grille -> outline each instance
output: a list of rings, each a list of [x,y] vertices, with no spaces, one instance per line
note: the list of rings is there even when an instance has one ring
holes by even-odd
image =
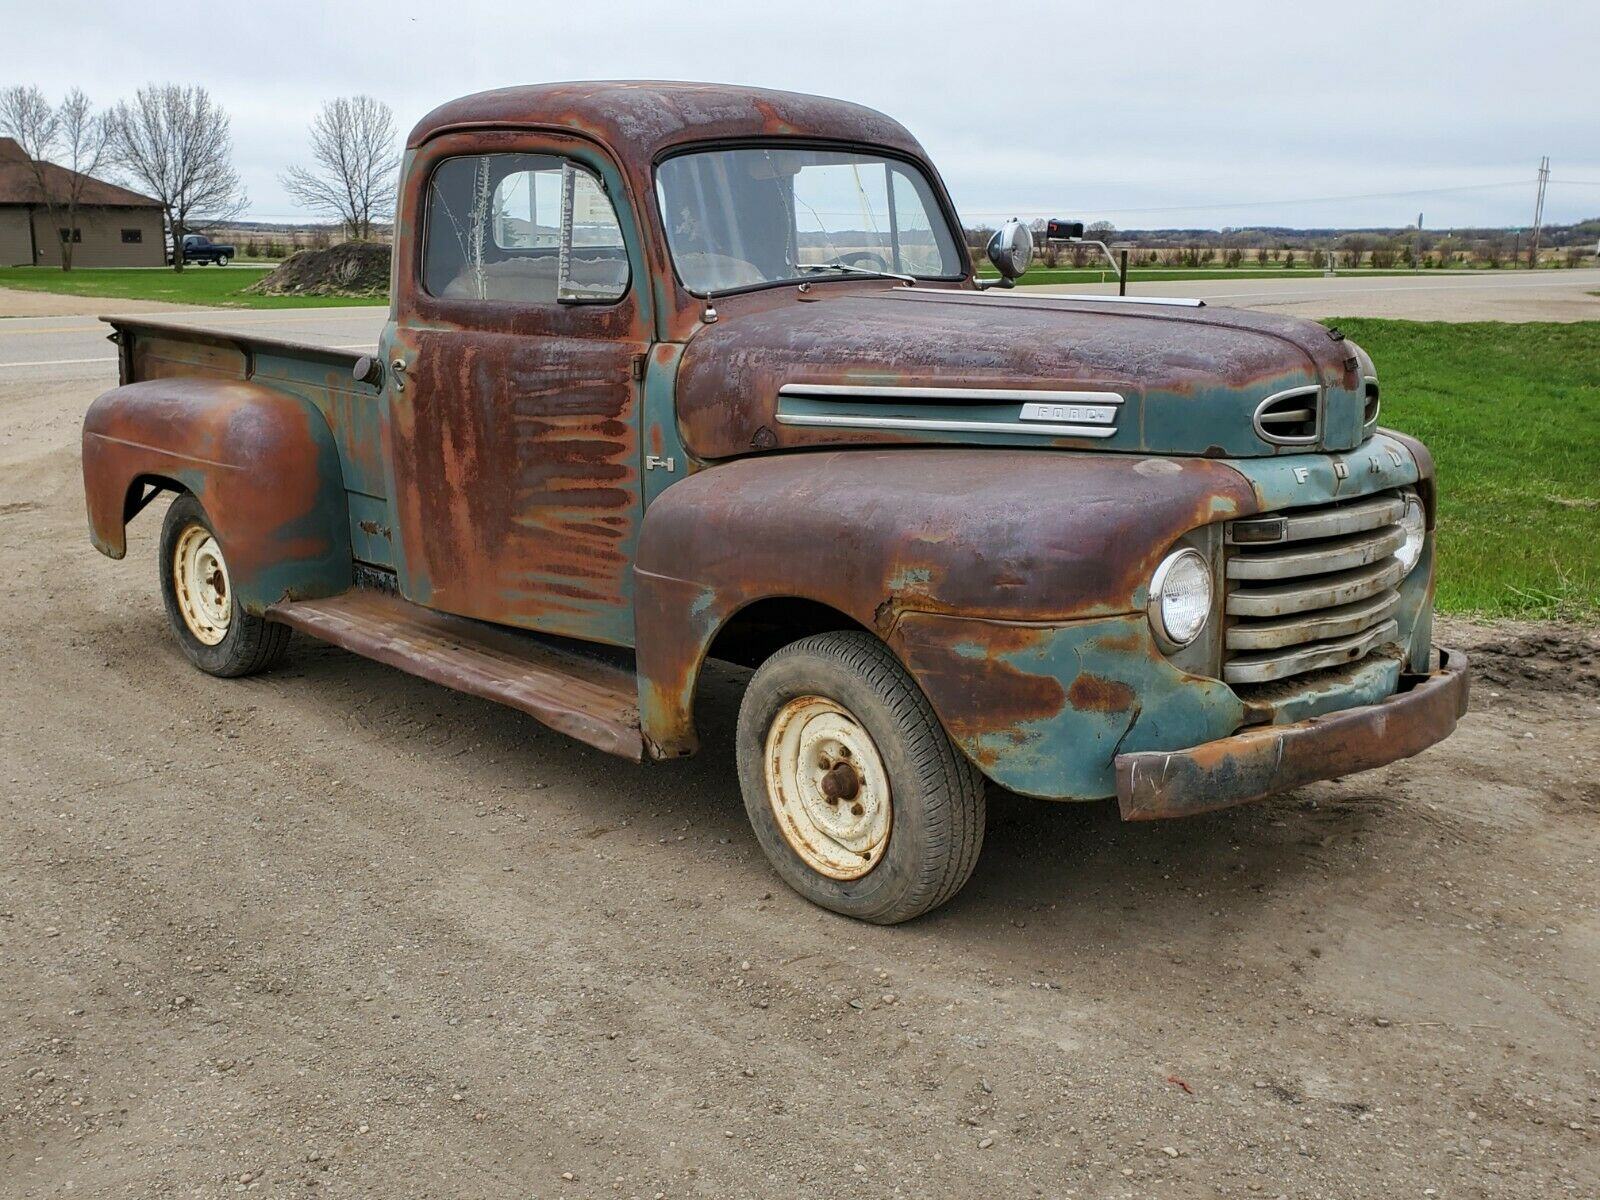
[[[1229,524],[1227,535],[1224,681],[1235,685],[1259,684],[1356,661],[1378,646],[1398,640],[1398,625],[1393,617],[1401,602],[1397,588],[1405,573],[1396,554],[1406,539],[1399,522],[1405,511],[1405,499],[1391,491],[1349,502],[1247,518]]]

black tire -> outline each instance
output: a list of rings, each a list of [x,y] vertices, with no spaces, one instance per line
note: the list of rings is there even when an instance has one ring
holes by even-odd
[[[202,505],[191,493],[183,493],[171,504],[164,519],[160,544],[158,569],[166,615],[186,656],[203,672],[219,677],[234,678],[261,672],[277,664],[284,656],[290,640],[290,628],[243,611],[234,593],[228,596],[231,607],[227,631],[219,642],[208,645],[191,631],[182,613],[174,577],[174,558],[180,538],[188,527],[198,525],[217,538],[216,531]]]
[[[229,257],[225,255],[219,257],[215,260],[217,265],[225,267],[229,262]]]
[[[985,831],[986,807],[982,775],[950,740],[917,684],[884,644],[866,632],[821,633],[780,649],[757,670],[741,703],[736,740],[738,772],[745,805],[760,846],[784,882],[808,900],[843,915],[879,924],[901,923],[934,909],[954,896],[968,880],[977,862]],[[838,880],[811,866],[789,843],[768,794],[765,764],[768,731],[788,703],[807,696],[819,696],[842,707],[870,734],[888,778],[891,816],[888,840],[875,866],[856,879]]]

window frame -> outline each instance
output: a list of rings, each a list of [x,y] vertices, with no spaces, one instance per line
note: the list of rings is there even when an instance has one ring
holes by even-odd
[[[852,272],[818,273],[732,288],[701,291],[690,287],[681,275],[668,231],[667,214],[661,209],[660,169],[667,161],[688,155],[742,149],[790,149],[869,154],[905,167],[921,175],[953,241],[959,274],[916,276],[917,284],[942,284],[963,282],[972,277],[973,270],[962,233],[962,228],[940,180],[931,163],[907,152],[869,142],[843,141],[811,137],[748,137],[691,142],[673,146],[657,155],[651,165],[649,199],[674,280],[684,293],[699,300],[746,294],[767,289],[808,284],[887,279],[894,276],[871,276]]]
[[[484,305],[520,311],[554,311],[579,308],[610,308],[622,304],[632,296],[635,273],[633,257],[618,204],[618,198],[606,184],[604,175],[577,156],[552,149],[488,148],[473,152],[447,153],[431,161],[418,194],[423,207],[413,280],[418,296],[433,305],[463,305],[480,311]],[[429,290],[425,280],[429,242],[432,233],[434,182],[437,173],[449,163],[464,159],[483,158],[491,156],[546,158],[588,174],[610,205],[621,243],[622,258],[627,270],[621,291],[615,297],[560,297],[559,292],[553,302],[526,298],[513,299],[442,296]],[[509,257],[535,257],[509,250]],[[495,238],[494,243],[498,250],[507,251]],[[497,189],[509,174],[495,184]]]
[[[121,244],[128,245],[143,244],[143,234],[144,230],[140,227],[120,227],[120,238]]]

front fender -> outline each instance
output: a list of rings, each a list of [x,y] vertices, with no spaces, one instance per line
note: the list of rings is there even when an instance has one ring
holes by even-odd
[[[744,606],[769,597],[802,598],[828,605],[897,646],[894,629],[906,612],[1011,622],[1059,623],[1140,611],[1150,573],[1176,537],[1200,525],[1256,511],[1254,494],[1239,473],[1217,461],[1027,450],[909,448],[770,455],[715,466],[667,488],[647,509],[635,570],[642,729],[662,756],[693,751],[692,701],[701,664],[720,627]]]
[[[293,396],[247,381],[170,377],[128,384],[101,395],[85,416],[82,447],[83,467],[91,539],[98,550],[116,559],[126,555],[125,527],[139,489],[147,482],[179,486],[195,494],[209,515],[228,561],[233,586],[245,611],[259,614],[275,601],[332,595],[351,587],[353,569],[343,477],[335,444],[325,418],[314,406]]]

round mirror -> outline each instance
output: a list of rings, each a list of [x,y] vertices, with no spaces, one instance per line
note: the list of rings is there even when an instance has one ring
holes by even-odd
[[[1019,219],[1010,219],[1003,223],[991,238],[987,247],[987,255],[990,261],[1005,279],[1014,280],[1023,275],[1031,263],[1033,251],[1033,239],[1031,230]]]

